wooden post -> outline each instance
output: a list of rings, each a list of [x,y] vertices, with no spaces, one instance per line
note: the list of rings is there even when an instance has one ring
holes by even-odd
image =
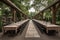
[[[36,15],[36,19],[38,20],[38,15]]]
[[[36,19],[38,19],[38,16],[36,16]]]
[[[25,21],[25,15],[23,13],[23,18]]]
[[[16,12],[14,8],[13,10],[14,18],[14,22],[16,22]]]
[[[13,20],[12,18],[13,22],[16,22],[16,12],[14,8],[11,8],[11,10],[13,14]]]
[[[52,12],[52,23],[55,24],[56,24],[56,6],[55,4],[52,8],[51,6]]]
[[[35,19],[37,19],[37,16],[35,16]]]
[[[22,13],[20,13],[21,19],[22,21]]]
[[[38,14],[38,20],[40,20],[40,14]]]
[[[27,19],[27,16],[25,14],[25,19]]]
[[[27,19],[27,16],[25,14],[25,19]]]
[[[25,19],[27,19],[27,16],[25,14]]]
[[[23,21],[25,19],[24,16],[24,14],[22,14],[23,16]]]
[[[39,20],[40,15],[38,13],[37,18]]]
[[[25,14],[24,18],[27,19],[26,15]]]
[[[43,12],[40,13],[41,19],[42,21],[43,19]]]

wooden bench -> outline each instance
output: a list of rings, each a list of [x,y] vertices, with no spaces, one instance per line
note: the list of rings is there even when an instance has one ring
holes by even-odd
[[[33,19],[33,21],[37,22],[42,25],[43,25],[44,28],[46,28],[46,32],[48,33],[48,30],[53,30],[60,31],[60,26],[58,25],[52,24],[49,22],[41,21]]]
[[[13,23],[9,25],[7,25],[2,28],[2,32],[4,33],[8,31],[9,30],[15,30],[15,32],[16,34],[18,30],[17,29],[23,24],[29,20],[28,18],[27,20],[16,22],[18,23]]]

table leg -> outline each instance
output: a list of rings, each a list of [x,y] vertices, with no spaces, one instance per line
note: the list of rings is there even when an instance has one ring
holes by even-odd
[[[17,34],[17,29],[16,27],[15,33]]]
[[[5,32],[4,28],[3,27],[2,29],[3,35]]]
[[[48,29],[46,29],[46,33],[48,33]]]

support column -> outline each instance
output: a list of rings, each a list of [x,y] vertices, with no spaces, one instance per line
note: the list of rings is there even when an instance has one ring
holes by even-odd
[[[28,19],[28,17],[29,16],[25,15],[25,19]]]
[[[23,18],[25,21],[25,14]]]
[[[25,19],[27,19],[27,16],[25,14]]]
[[[38,21],[40,18],[40,14],[38,14],[37,17]]]
[[[55,24],[56,24],[56,6],[55,5],[51,8],[52,10],[52,23]]]
[[[38,20],[38,15],[36,15],[36,19]]]
[[[41,19],[42,21],[43,19],[43,12],[40,13]]]
[[[39,21],[41,17],[40,14],[40,13],[38,14],[39,16]]]
[[[36,14],[36,19],[38,19],[37,15]]]
[[[21,19],[22,21],[22,13],[20,13]]]
[[[36,16],[34,16],[34,19],[36,19]]]
[[[16,12],[14,8],[14,22],[16,22]]]
[[[25,14],[24,18],[27,19],[26,15]]]
[[[25,18],[24,19],[25,15],[23,14],[23,21]]]
[[[12,18],[13,22],[16,22],[16,10],[12,8],[12,10],[11,10],[13,14],[13,20]]]

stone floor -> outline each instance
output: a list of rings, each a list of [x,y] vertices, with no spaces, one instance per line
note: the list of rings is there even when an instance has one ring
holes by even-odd
[[[31,27],[28,27],[28,25],[30,25],[29,23],[26,26],[22,32],[20,32],[17,35],[11,35],[8,33],[4,35],[2,33],[0,33],[0,40],[60,40],[60,32],[55,35],[47,35],[47,34],[45,34],[44,32],[42,32],[37,28],[37,26],[31,28]],[[29,28],[30,30],[34,30],[34,33],[33,34],[37,34],[38,35],[38,37],[26,37],[27,34],[27,32]],[[31,26],[34,24],[31,22]],[[32,29],[32,28],[34,28]],[[35,32],[37,32],[35,33]],[[30,32],[29,32],[30,33]],[[32,34],[32,33],[31,34]]]

